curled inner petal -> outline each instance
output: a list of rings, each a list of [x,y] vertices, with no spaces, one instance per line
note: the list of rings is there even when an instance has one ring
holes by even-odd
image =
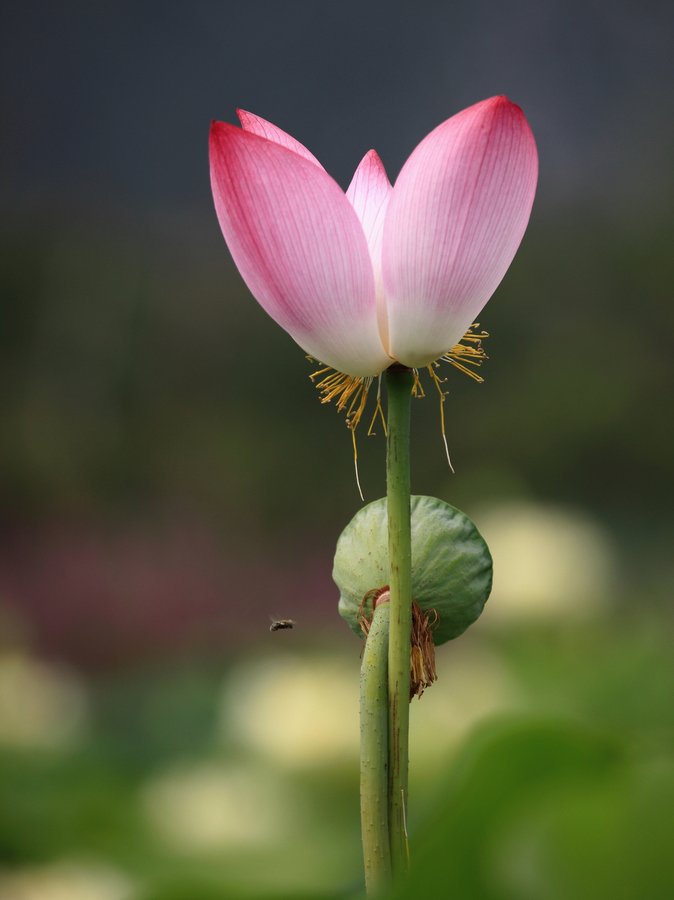
[[[374,150],[370,150],[360,163],[347,190],[346,195],[356,211],[366,237],[374,270],[378,327],[383,345],[388,350],[389,341],[388,328],[388,317],[382,271],[382,239],[385,217],[392,188],[382,162]]]

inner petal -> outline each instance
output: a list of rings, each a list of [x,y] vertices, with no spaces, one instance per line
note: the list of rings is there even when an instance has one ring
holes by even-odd
[[[392,188],[383,165],[375,150],[370,150],[359,164],[347,191],[346,196],[355,209],[364,231],[371,257],[375,279],[377,323],[382,343],[389,356],[389,332],[388,315],[382,270],[382,238],[384,221]]]

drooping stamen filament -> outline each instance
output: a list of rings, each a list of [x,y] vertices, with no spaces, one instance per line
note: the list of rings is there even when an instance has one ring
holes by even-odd
[[[346,424],[352,434],[356,480],[362,500],[363,496],[359,480],[355,431],[363,415],[373,378],[347,375],[326,365],[309,376],[312,381],[321,375],[326,376],[316,384],[321,396],[321,404],[336,400],[338,413],[346,410]],[[441,431],[450,470],[454,473],[445,433],[444,404],[446,393],[441,386],[445,381],[436,371],[441,361],[448,362],[481,384],[485,380],[466,365],[478,367],[488,358],[482,346],[482,340],[488,336],[487,332],[474,333],[473,329],[479,328],[479,323],[473,323],[459,343],[432,363],[427,368],[440,396]],[[381,405],[381,377],[380,373],[377,394],[377,403],[367,436],[374,434],[372,429],[379,414],[386,434],[386,424]],[[418,370],[414,369],[412,395],[418,398],[425,396]],[[312,357],[308,356],[309,361],[314,361]]]

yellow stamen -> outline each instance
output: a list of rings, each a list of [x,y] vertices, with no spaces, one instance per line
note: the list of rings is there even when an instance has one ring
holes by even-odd
[[[427,367],[430,374],[436,386],[440,396],[441,431],[446,453],[448,463],[453,475],[455,472],[452,465],[447,442],[445,430],[444,411],[444,403],[447,392],[443,392],[441,385],[447,379],[440,379],[436,372],[434,367],[438,365],[437,362]]]
[[[489,335],[484,331],[479,334],[473,334],[473,329],[479,327],[479,323],[473,323],[459,343],[454,346],[451,350],[441,356],[440,359],[448,362],[481,384],[485,380],[467,367],[460,360],[470,365],[478,367],[488,358],[480,342]],[[469,342],[468,347],[461,342]]]
[[[367,434],[369,436],[376,434],[372,430],[378,413],[380,414],[385,436],[387,436],[387,427],[381,404],[381,380],[382,376],[381,373],[378,377],[378,385],[376,405],[375,411],[369,428]]]
[[[363,415],[373,377],[347,375],[324,365],[308,377],[313,381],[320,376],[326,376],[315,385],[320,393],[320,403],[336,402],[338,412],[346,411],[346,425],[352,433],[356,479],[361,500],[363,496],[359,480],[355,431]],[[481,384],[485,380],[466,366],[478,367],[488,358],[481,344],[482,340],[488,336],[487,332],[474,333],[473,329],[479,328],[479,323],[473,323],[459,343],[427,367],[440,396],[441,431],[450,470],[454,472],[449,453],[445,430],[444,403],[446,394],[441,386],[445,381],[435,371],[441,361],[448,362]],[[368,436],[374,434],[373,427],[379,414],[386,434],[387,430],[381,402],[381,373],[379,378],[375,411],[368,430]],[[414,369],[413,397],[420,398],[425,396],[418,370]],[[306,356],[313,364],[314,358]]]
[[[321,395],[321,403],[327,403],[338,397],[337,409],[339,413],[347,407],[347,425],[352,431],[356,428],[362,416],[366,404],[369,387],[372,381],[372,377],[360,377],[346,375],[329,367],[325,367],[309,375],[312,381],[317,377],[327,372],[331,373],[316,385]]]
[[[419,376],[419,373],[417,369],[413,369],[414,379],[412,390],[412,395],[416,398],[421,398],[425,397],[425,393],[421,384]]]
[[[354,455],[354,464],[356,481],[360,497],[364,503],[364,498],[362,490],[359,479],[358,465],[357,460],[357,447],[356,442],[355,429],[351,429],[353,443]]]
[[[311,381],[327,372],[331,373],[316,385],[321,395],[321,403],[327,403],[337,398],[337,411],[341,413],[346,407],[346,423],[352,434],[354,454],[354,465],[357,486],[362,502],[364,498],[359,479],[356,438],[355,431],[362,417],[366,404],[372,377],[360,377],[346,375],[329,367],[324,367],[310,375]],[[380,395],[378,390],[377,407],[381,412]],[[368,432],[370,434],[374,419]]]

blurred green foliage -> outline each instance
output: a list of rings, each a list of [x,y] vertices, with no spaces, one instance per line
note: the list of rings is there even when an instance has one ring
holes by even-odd
[[[396,897],[454,897],[475,900],[512,900],[613,897],[630,900],[646,896],[665,900],[674,891],[674,867],[669,849],[674,838],[674,719],[671,702],[674,679],[668,632],[657,634],[658,622],[636,623],[631,627],[563,628],[514,633],[498,641],[507,660],[527,687],[540,716],[487,721],[460,750],[438,794],[436,809],[411,840],[411,852],[415,861],[410,882]]]
[[[412,844],[416,851],[412,878],[398,896],[438,898],[449,896],[477,900],[505,900],[509,898],[636,898],[644,896],[666,899],[674,887],[674,871],[668,849],[674,836],[674,760],[670,758],[636,762],[623,759],[625,748],[615,741],[566,723],[533,721],[493,725],[476,736],[456,765],[444,803]]]
[[[532,898],[669,898],[674,887],[671,845],[674,835],[674,664],[671,653],[671,630],[658,621],[644,622],[635,617],[631,621],[521,628],[465,639],[497,656],[514,679],[520,693],[520,713],[502,713],[483,721],[437,764],[427,766],[413,759],[410,822],[412,877],[394,897],[455,897],[470,900],[528,900]],[[0,876],[65,859],[103,861],[132,879],[132,900],[215,900],[219,898],[333,898],[360,895],[362,865],[359,852],[356,759],[344,767],[325,763],[292,770],[271,759],[259,760],[272,784],[284,786],[289,799],[271,841],[200,847],[166,845],[145,810],[148,785],[185,765],[237,766],[255,758],[235,733],[222,742],[222,721],[217,721],[225,669],[200,662],[187,667],[147,668],[121,676],[90,679],[92,714],[88,735],[75,746],[52,752],[5,748],[0,759]],[[357,644],[348,657],[357,668]],[[335,645],[325,644],[322,652],[335,653]],[[245,814],[233,829],[246,827]],[[257,814],[266,816],[264,800]]]

